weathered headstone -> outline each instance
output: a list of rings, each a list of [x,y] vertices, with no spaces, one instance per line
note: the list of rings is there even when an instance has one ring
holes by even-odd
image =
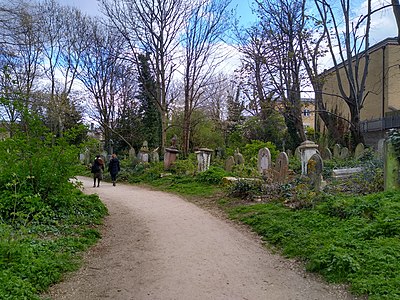
[[[139,151],[138,156],[139,161],[147,163],[148,161],[149,163],[149,153],[148,142],[146,141],[144,141],[142,146]]]
[[[295,149],[295,154],[294,152],[295,157],[298,157],[296,158],[301,159],[300,146]]]
[[[323,165],[323,161],[321,157],[318,153],[314,153],[310,158],[307,164],[307,175],[310,179],[312,185],[316,191],[320,190],[321,189],[322,177]]]
[[[197,156],[198,166],[198,170],[199,172],[203,172],[209,169],[211,160],[211,155],[213,151],[213,150],[205,148],[200,148],[199,151],[197,151],[195,152]]]
[[[171,167],[176,160],[178,155],[179,151],[176,146],[177,137],[175,135],[171,140],[171,145],[169,148],[165,148],[164,159],[164,169],[167,170]]]
[[[354,153],[354,157],[357,159],[363,156],[364,155],[365,147],[363,143],[359,143],[356,147]]]
[[[129,157],[131,160],[135,158],[136,157],[136,153],[134,148],[133,147],[129,149]]]
[[[384,191],[392,190],[396,190],[400,188],[399,176],[400,166],[397,156],[393,146],[389,141],[385,141],[384,148]]]
[[[385,139],[381,139],[378,141],[377,148],[377,152],[379,156],[379,157],[383,157],[384,155]]]
[[[292,150],[288,149],[286,151],[288,158],[291,158],[293,155]]]
[[[302,175],[306,175],[307,173],[307,165],[308,161],[311,157],[312,156],[317,153],[318,145],[311,141],[307,140],[306,140],[298,147],[300,151],[301,157]]]
[[[287,178],[289,167],[288,168],[289,163],[289,159],[286,153],[285,152],[281,152],[276,159],[275,166],[275,181],[279,183],[285,183]]]
[[[158,149],[159,149],[157,146],[157,148],[153,150],[150,154],[150,161],[153,162],[159,162],[159,156]]]
[[[239,148],[238,150],[237,148],[234,154],[234,156],[235,164],[239,165],[243,165],[244,163],[244,159],[243,155],[239,152]]]
[[[334,158],[340,158],[341,150],[341,146],[339,144],[335,144],[333,148],[333,154]]]
[[[263,175],[267,173],[268,169],[270,169],[272,165],[271,158],[270,150],[267,148],[263,148],[259,150],[258,155],[258,170],[261,175]]]
[[[332,158],[332,153],[329,148],[325,147],[322,150],[321,148],[320,154],[323,160],[331,160]]]
[[[225,164],[225,170],[228,172],[232,172],[233,168],[235,164],[235,161],[233,156],[229,156],[226,161]]]
[[[349,157],[349,151],[347,147],[343,147],[340,152],[340,157],[341,159],[345,159]]]

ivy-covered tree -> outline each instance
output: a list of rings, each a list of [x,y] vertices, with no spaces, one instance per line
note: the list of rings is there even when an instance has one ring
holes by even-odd
[[[141,119],[141,131],[143,140],[147,141],[150,147],[159,147],[161,144],[161,137],[162,131],[160,110],[157,107],[157,102],[153,95],[155,95],[156,87],[156,83],[153,75],[152,75],[150,67],[149,54],[140,54],[138,57],[140,70],[138,79],[139,83],[139,91],[137,97],[140,103],[139,112]]]

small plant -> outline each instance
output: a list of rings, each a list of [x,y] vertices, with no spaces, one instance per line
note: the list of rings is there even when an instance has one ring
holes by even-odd
[[[240,198],[246,200],[253,200],[254,197],[260,195],[262,186],[261,181],[251,180],[239,179],[232,184],[229,189],[228,195],[233,197]]]

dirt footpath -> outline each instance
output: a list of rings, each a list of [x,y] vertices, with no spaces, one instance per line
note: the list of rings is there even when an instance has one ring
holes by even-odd
[[[194,300],[221,299],[232,300],[247,299],[251,300],[320,299],[354,299],[339,287],[327,285],[313,276],[305,274],[294,262],[270,253],[253,234],[247,233],[176,196],[161,192],[147,190],[139,187],[119,184],[115,187],[108,183],[102,183],[100,188],[92,188],[92,178],[82,178],[86,193],[97,193],[107,206],[110,214],[106,219],[101,241],[89,251],[82,269],[51,289],[48,295],[53,299],[109,299]]]

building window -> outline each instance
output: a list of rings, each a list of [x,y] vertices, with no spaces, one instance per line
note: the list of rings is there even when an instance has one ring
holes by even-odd
[[[311,113],[312,112],[308,109],[304,109],[303,112],[303,116],[306,117],[310,117]]]

